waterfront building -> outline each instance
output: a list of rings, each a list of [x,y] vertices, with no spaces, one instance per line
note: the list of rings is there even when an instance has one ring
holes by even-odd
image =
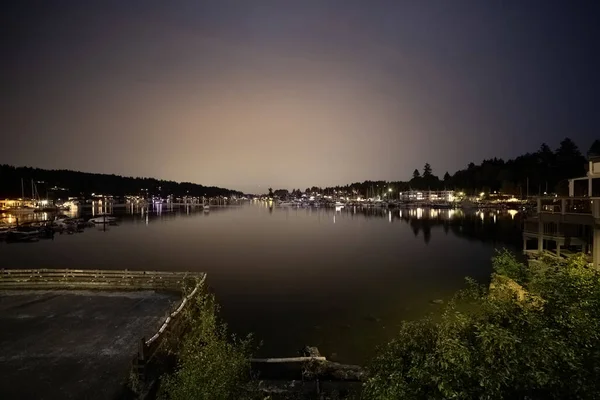
[[[400,201],[407,202],[417,202],[421,201],[428,202],[451,202],[455,200],[456,196],[454,190],[443,190],[439,191],[425,190],[410,190],[408,191],[400,192],[398,195]]]
[[[37,203],[30,199],[24,199],[20,198],[18,199],[0,199],[0,210],[6,210],[10,209],[27,207],[28,208],[35,208]]]
[[[588,154],[587,176],[569,179],[569,197],[549,196],[536,197],[537,205],[534,215],[524,222],[523,237],[523,250],[525,254],[532,255],[543,253],[559,257],[567,257],[572,254],[580,252],[584,253],[595,267],[600,267],[600,198],[598,194],[600,174],[600,156],[592,154]],[[531,241],[535,242],[535,246],[530,245]]]

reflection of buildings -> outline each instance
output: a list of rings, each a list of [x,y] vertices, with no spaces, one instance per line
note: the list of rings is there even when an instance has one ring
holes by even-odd
[[[569,255],[575,252],[582,252],[591,256],[591,260],[594,266],[600,267],[600,197],[595,197],[594,183],[596,179],[600,178],[600,157],[593,156],[588,159],[588,172],[586,177],[569,179],[569,197],[538,197],[536,215],[525,222],[523,234],[523,249],[526,254],[540,253],[545,252],[560,257]],[[529,241],[537,241],[535,250],[529,250]],[[585,183],[587,187],[583,188],[577,184]],[[583,192],[586,196],[574,196]]]
[[[441,228],[445,234],[450,233],[458,237],[473,241],[502,244],[517,247],[521,244],[522,221],[519,213],[515,210],[502,211],[496,210],[476,211],[470,212],[459,209],[406,208],[389,210],[372,208],[350,208],[349,211],[354,215],[362,215],[366,217],[376,217],[387,218],[390,223],[400,221],[408,224],[415,236],[419,236],[422,232],[425,243],[429,243],[432,238],[434,228]]]

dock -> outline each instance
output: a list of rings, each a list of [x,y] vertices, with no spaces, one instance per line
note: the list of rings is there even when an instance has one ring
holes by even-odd
[[[132,375],[141,383],[149,379],[147,368],[160,348],[166,335],[176,327],[182,313],[197,293],[205,278],[204,273],[109,270],[82,270],[44,269],[40,270],[0,270],[0,382],[0,398],[18,398],[63,399],[67,398],[106,399],[121,398],[127,390]]]

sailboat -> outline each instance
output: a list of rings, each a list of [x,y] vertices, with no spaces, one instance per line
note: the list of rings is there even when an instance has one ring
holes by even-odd
[[[37,185],[35,185],[33,178],[31,182],[32,188],[32,200],[36,206],[35,207],[35,212],[40,212],[57,211],[59,208],[53,205],[50,205],[48,200],[41,200],[37,189]]]
[[[36,210],[33,206],[25,205],[25,204],[27,200],[25,199],[24,190],[23,179],[21,179],[22,194],[21,201],[20,205],[8,208],[7,211],[12,214],[23,214],[32,213]]]

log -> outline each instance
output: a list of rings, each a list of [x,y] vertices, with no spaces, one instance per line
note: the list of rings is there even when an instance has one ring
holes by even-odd
[[[295,363],[299,362],[320,361],[327,361],[326,357],[309,357],[302,356],[300,357],[276,358],[252,358],[251,361],[253,363]]]

